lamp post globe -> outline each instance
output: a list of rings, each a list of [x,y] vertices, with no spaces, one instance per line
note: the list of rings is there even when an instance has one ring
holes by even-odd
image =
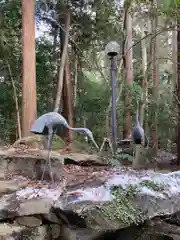
[[[112,41],[110,42],[106,45],[105,50],[106,54],[111,57],[117,56],[120,52],[120,46],[116,41]]]

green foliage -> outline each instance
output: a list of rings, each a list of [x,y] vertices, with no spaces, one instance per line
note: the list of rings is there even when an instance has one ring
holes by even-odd
[[[53,57],[54,57],[53,53],[52,51],[53,47],[52,43],[43,37],[41,37],[37,42],[36,64],[36,68],[37,88],[37,97],[38,109],[39,115],[48,111],[52,111],[53,107],[52,103],[54,86],[57,81],[56,80],[56,74],[55,76],[57,66],[55,65]]]
[[[153,190],[154,191],[159,192],[163,192],[165,189],[165,185],[153,182],[154,181],[147,180],[142,181],[139,185],[140,185],[140,186],[149,188]]]
[[[103,83],[104,82],[100,81],[97,80],[95,75],[91,73],[85,73],[84,76],[85,77],[84,80],[83,85],[84,83],[84,88],[79,97],[79,102],[80,100],[83,105],[83,109],[86,113],[91,112],[97,113],[99,112],[103,112],[105,111],[109,100],[108,96],[110,96],[109,92],[107,88]]]
[[[117,159],[119,158],[112,158],[114,159],[110,159],[109,162],[109,166],[116,167],[116,168],[121,166],[121,164],[119,160]]]
[[[105,114],[107,107],[109,103],[110,96],[110,92],[106,85],[102,82],[102,79],[96,79],[96,75],[92,73],[88,72],[84,72],[83,77],[82,91],[78,94],[77,104],[80,108],[80,115],[81,113],[86,120],[87,118],[86,124],[88,127],[92,129],[95,136],[98,137],[102,128],[102,127],[105,123]]]
[[[125,189],[124,189],[120,186],[114,186],[111,188],[111,192],[114,198],[113,199],[108,205],[103,205],[102,209],[101,209],[105,215],[106,216],[111,220],[117,220],[121,222],[121,223],[130,224],[138,224],[144,221],[145,217],[144,213],[139,209],[132,204],[135,197],[140,191],[142,187],[146,187],[156,192],[160,192],[160,193],[164,192],[166,186],[163,184],[156,183],[150,180],[144,180],[138,184],[133,185],[131,184],[126,185]]]
[[[123,159],[128,159],[132,157],[131,155],[123,153],[119,154],[118,153],[118,158]]]
[[[104,48],[108,41],[115,40],[121,44],[123,35],[122,29],[123,23],[123,8],[115,3],[115,1],[107,1],[99,0],[90,2],[85,0],[81,1],[72,1],[72,9],[70,39],[69,58],[72,83],[74,80],[74,64],[75,54],[78,58],[78,81],[77,102],[75,113],[76,125],[82,126],[86,118],[86,126],[90,128],[93,132],[97,141],[101,143],[103,138],[106,134],[105,123],[106,117],[106,113],[111,97],[111,87],[109,70],[110,66],[110,61],[103,52]],[[6,0],[0,2],[0,110],[0,119],[1,123],[0,134],[0,138],[10,142],[11,135],[16,135],[16,113],[12,85],[7,66],[7,61],[10,65],[17,90],[19,104],[21,113],[21,88],[22,66],[21,35],[21,1]],[[42,19],[48,24],[47,33],[36,40],[36,68],[37,90],[38,115],[52,110],[57,87],[59,58],[59,33],[54,24],[48,19]],[[175,107],[172,107],[173,101],[172,88],[170,87],[172,78],[172,70],[166,60],[162,60],[160,67],[161,80],[159,84],[159,94],[158,101],[154,102],[152,98],[152,79],[149,79],[149,87],[148,91],[149,95],[148,111],[146,117],[146,122],[149,122],[149,127],[153,122],[152,115],[156,110],[159,124],[159,134],[160,142],[164,148],[169,147],[169,142],[173,143],[174,137],[171,130],[177,125],[176,118],[177,112]],[[118,137],[120,137],[125,122],[124,113],[124,99],[127,92],[132,98],[131,105],[128,106],[131,112],[133,123],[135,122],[136,101],[140,99],[143,92],[142,83],[140,32],[133,28],[133,37],[134,43],[139,42],[133,49],[133,66],[134,82],[132,86],[128,87],[124,85],[123,73],[121,72],[122,81],[117,83],[117,95],[122,83],[123,92],[117,104],[117,121]],[[50,13],[53,8],[56,20],[64,27],[64,14],[65,6],[61,0],[56,2],[51,1],[40,1],[40,12],[39,21],[43,16],[43,11]],[[163,24],[159,28],[163,28],[164,20],[171,20],[179,16],[179,8],[175,9],[174,4],[180,4],[176,1],[164,1],[158,1],[158,13]],[[150,1],[141,1],[132,1],[138,4],[146,5],[148,12]],[[163,46],[160,45],[161,50],[170,48],[166,40]],[[168,83],[163,76],[166,70],[168,70]],[[54,142],[55,148],[62,144],[57,141]],[[128,8],[131,1],[126,1],[125,4]],[[164,37],[166,33],[164,31],[160,37]],[[140,16],[144,22],[146,17]],[[163,71],[161,67],[163,64]]]
[[[21,70],[20,68],[21,64],[21,30],[20,28],[21,24],[20,19],[21,21],[21,1],[17,0],[17,1],[6,0],[1,2],[0,7],[0,66],[1,64],[0,71],[0,105],[1,127],[1,134],[0,138],[6,141],[8,141],[13,132],[16,127],[16,122],[13,120],[15,115],[15,105],[13,97],[13,91],[12,87],[11,80],[7,66],[7,62],[10,64],[13,77],[15,80],[16,87],[20,87],[22,85],[18,81],[20,80]],[[21,94],[18,88],[18,96]]]
[[[126,186],[126,189],[124,189],[120,186],[116,187],[112,187],[111,192],[114,197],[114,200],[106,206],[103,206],[102,209],[103,213],[111,220],[117,220],[122,223],[128,224],[137,224],[141,222],[143,222],[144,216],[143,218],[143,213],[132,205],[132,201],[139,190],[138,191],[138,186],[134,186],[130,184]]]

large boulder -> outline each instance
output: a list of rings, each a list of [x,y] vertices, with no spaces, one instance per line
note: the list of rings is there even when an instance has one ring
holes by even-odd
[[[153,218],[157,216],[170,215],[180,210],[180,171],[166,174],[158,173],[151,171],[136,171],[132,169],[125,169],[121,168],[118,170],[109,170],[104,171],[104,182],[101,183],[97,180],[97,185],[92,186],[88,186],[88,181],[81,187],[77,187],[71,191],[67,191],[63,196],[65,205],[64,203],[62,207],[62,196],[60,201],[56,201],[55,206],[61,205],[61,208],[66,209],[71,209],[87,219],[85,220],[91,225],[99,229],[118,229],[133,223],[140,223],[145,220]],[[98,175],[102,175],[100,173],[94,172],[98,180]]]
[[[13,149],[8,149],[0,152],[0,172],[6,179],[0,181],[0,220],[5,222],[10,220],[14,223],[9,226],[13,228],[20,227],[14,232],[24,232],[30,225],[43,234],[54,232],[54,236],[61,234],[70,234],[68,239],[72,239],[75,235],[81,239],[89,239],[87,235],[96,235],[96,231],[117,230],[135,224],[141,224],[151,219],[158,218],[162,216],[171,216],[180,212],[180,171],[169,173],[163,173],[146,170],[134,170],[130,168],[110,168],[98,163],[101,159],[99,156],[89,155],[85,157],[85,155],[62,155],[52,152],[52,157],[53,173],[56,177],[57,181],[53,184],[47,181],[39,181],[43,168],[46,158],[47,151],[28,150],[20,153]],[[82,164],[83,160],[95,165],[90,166],[84,166],[87,164]],[[174,229],[172,235],[176,235]],[[69,165],[67,159],[71,160]],[[152,231],[159,231],[157,228]],[[25,217],[23,226],[23,217]],[[51,236],[46,239],[52,239]],[[158,222],[157,227],[161,224]],[[79,233],[75,229],[78,228]],[[84,236],[80,238],[79,235]]]
[[[0,149],[0,178],[6,177],[5,176],[10,173],[13,174],[20,174],[24,176],[28,177],[32,179],[41,179],[42,174],[44,167],[44,165],[47,160],[47,156],[48,154],[46,150],[33,149],[25,148],[12,148],[6,149]],[[86,154],[74,153],[66,154],[53,151],[51,152],[52,172],[55,179],[61,181],[64,174],[64,168],[61,168],[63,164],[67,165],[70,164],[82,166],[85,165],[104,165],[104,159],[99,156],[91,154],[92,155]],[[50,180],[49,171],[45,171],[45,180]]]
[[[29,183],[20,190],[14,188],[15,192],[1,196],[0,201],[0,219],[13,218],[17,216],[24,216],[38,214],[46,216],[53,211],[58,213],[61,211],[60,215],[64,222],[68,222],[72,225],[81,220],[86,222],[87,226],[102,230],[107,228],[112,229],[118,229],[133,223],[140,223],[147,219],[162,215],[170,215],[180,210],[180,171],[165,174],[142,170],[138,171],[129,168],[109,169],[105,169],[100,172],[98,168],[83,167],[75,166],[70,168],[65,166],[61,166],[64,170],[65,175],[61,176],[63,180],[55,185],[44,183],[39,185],[29,186]],[[76,222],[72,220],[76,218]]]

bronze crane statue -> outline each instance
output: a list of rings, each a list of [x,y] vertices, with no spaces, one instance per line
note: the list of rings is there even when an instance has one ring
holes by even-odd
[[[49,165],[50,175],[53,182],[52,170],[50,156],[50,152],[52,148],[52,142],[53,136],[58,126],[61,125],[70,130],[77,132],[81,132],[86,134],[91,140],[97,149],[99,150],[99,148],[97,144],[94,139],[92,132],[87,128],[73,128],[70,126],[69,125],[64,117],[60,114],[56,112],[49,112],[39,117],[34,123],[31,130],[29,131],[35,134],[46,135],[48,136],[47,148],[48,152],[48,160],[45,165],[44,168],[42,176],[42,180],[48,163]]]
[[[132,134],[133,140],[135,144],[140,145],[140,143],[143,147],[147,147],[148,145],[148,140],[144,132],[144,130],[141,125],[139,119],[139,105],[137,102],[136,118],[136,124]]]

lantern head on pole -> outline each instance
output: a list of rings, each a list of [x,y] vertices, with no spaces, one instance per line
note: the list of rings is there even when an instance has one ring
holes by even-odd
[[[106,54],[111,57],[117,56],[120,52],[120,46],[116,41],[112,41],[110,42],[106,45],[105,50]]]

